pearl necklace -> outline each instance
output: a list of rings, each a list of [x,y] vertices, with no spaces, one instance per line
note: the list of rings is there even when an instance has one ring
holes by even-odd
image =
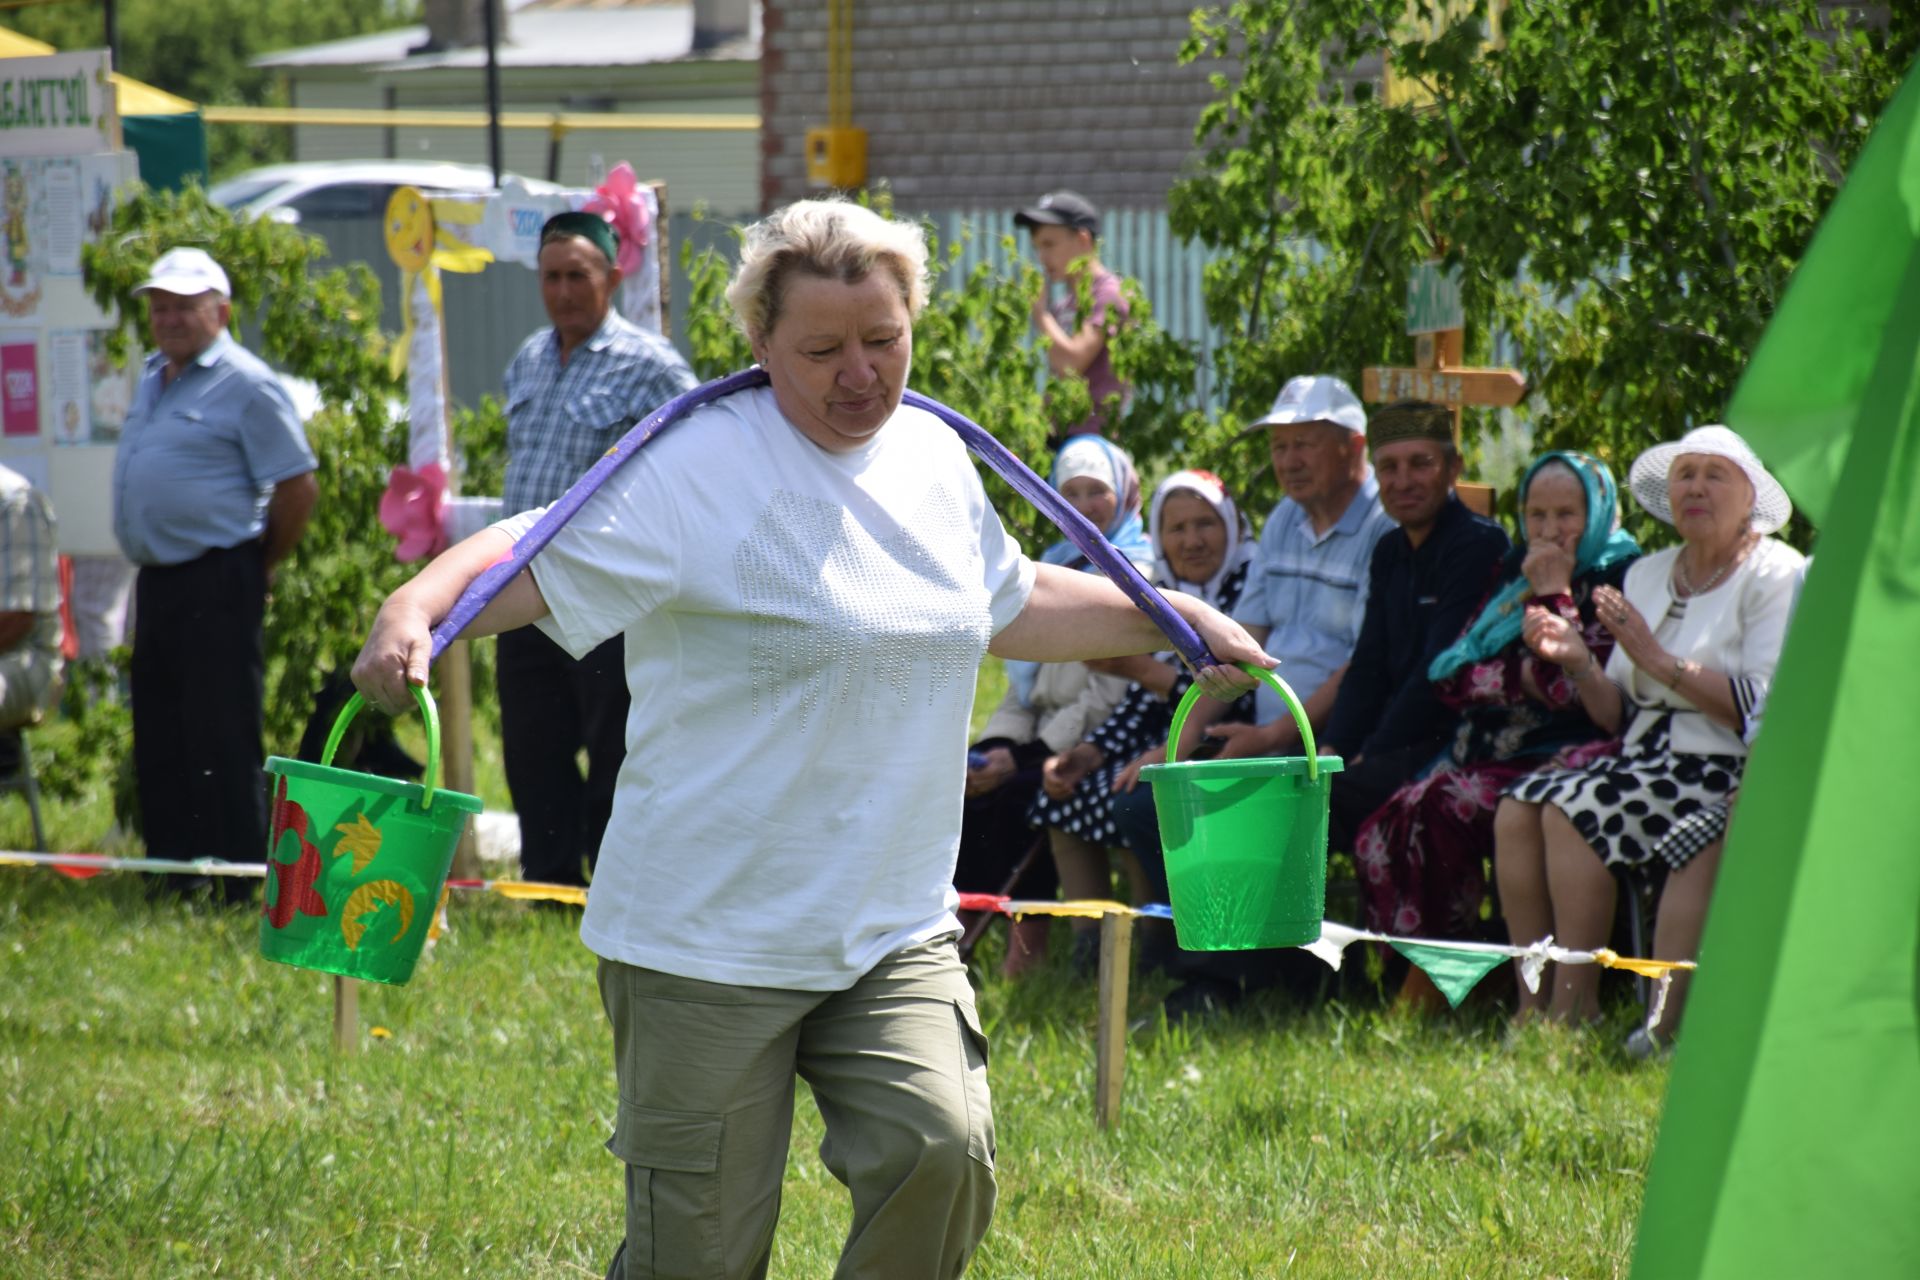
[[[1735,554],[1703,583],[1695,585],[1685,567],[1685,550],[1675,558],[1674,574],[1681,589],[1682,598],[1690,598],[1709,591],[1723,579],[1729,571],[1741,562],[1752,545],[1750,540],[1743,539]]]

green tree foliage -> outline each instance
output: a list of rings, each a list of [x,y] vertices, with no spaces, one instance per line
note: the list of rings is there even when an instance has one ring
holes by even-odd
[[[1220,252],[1204,280],[1210,319],[1231,335],[1217,351],[1217,380],[1230,418],[1254,419],[1291,373],[1335,372],[1357,385],[1363,365],[1410,363],[1403,302],[1410,268],[1434,257],[1462,265],[1470,361],[1488,356],[1490,320],[1514,336],[1533,389],[1537,446],[1588,448],[1623,466],[1641,447],[1717,417],[1819,216],[1920,42],[1920,10],[1880,5],[1881,26],[1812,0],[1662,0],[1577,4],[1516,0],[1503,15],[1504,47],[1483,51],[1480,21],[1459,20],[1429,43],[1411,37],[1399,4],[1368,0],[1245,0],[1197,12],[1181,59],[1213,65],[1216,96],[1198,121],[1204,171],[1178,184],[1169,201],[1175,231]],[[1391,105],[1362,81],[1345,100],[1326,87],[1383,57],[1427,92],[1428,103]],[[1244,477],[1249,457],[1223,456],[1221,470]],[[1442,4],[1415,0],[1410,10],[1430,20]]]
[[[416,0],[124,0],[117,0],[120,52],[116,70],[199,103],[226,105],[287,105],[284,85],[274,72],[249,66],[252,58],[277,50],[388,29],[417,21]],[[66,51],[105,46],[102,9],[97,0],[77,0],[17,10],[6,15],[8,26]],[[262,126],[222,126],[209,132],[210,161],[216,175],[291,157],[287,130]]]
[[[237,221],[193,188],[182,193],[142,192],[118,207],[112,231],[82,252],[85,280],[96,301],[119,319],[112,339],[122,355],[145,333],[145,308],[132,292],[162,251],[184,243],[204,247],[226,268],[232,282],[234,322],[260,335],[257,352],[275,366],[316,383],[325,407],[308,425],[320,495],[305,536],[274,577],[266,618],[268,749],[291,755],[325,673],[349,664],[362,642],[374,606],[412,572],[393,558],[393,540],[377,522],[377,506],[392,466],[405,456],[405,429],[389,412],[402,390],[387,368],[387,344],[378,330],[379,286],[365,265],[316,271],[325,243],[272,220]]]

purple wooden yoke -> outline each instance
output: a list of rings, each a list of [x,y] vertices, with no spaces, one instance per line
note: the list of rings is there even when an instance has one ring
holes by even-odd
[[[1177,614],[1165,597],[1055,490],[975,422],[938,402],[910,390],[903,393],[903,402],[933,414],[956,431],[973,452],[1040,511],[1165,633],[1174,649],[1193,668],[1215,665],[1215,660],[1188,622]],[[489,567],[468,586],[432,634],[432,658],[436,660],[496,595],[527,565],[615,471],[655,436],[697,408],[729,394],[768,385],[768,375],[757,366],[696,387],[671,400],[635,426],[589,470],[517,541],[509,557]]]

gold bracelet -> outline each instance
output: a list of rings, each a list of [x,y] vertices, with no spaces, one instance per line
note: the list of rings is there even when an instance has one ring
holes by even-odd
[[[1592,671],[1595,665],[1595,661],[1590,651],[1583,666],[1577,673],[1573,672],[1568,673],[1571,680],[1576,684],[1583,682]]]
[[[1677,691],[1679,683],[1689,672],[1692,665],[1688,660],[1676,656],[1674,660],[1674,669],[1672,677],[1668,682],[1670,689]]]

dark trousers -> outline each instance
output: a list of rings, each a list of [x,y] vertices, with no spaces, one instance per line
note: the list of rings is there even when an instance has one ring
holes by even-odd
[[[266,587],[264,548],[258,541],[209,552],[180,565],[140,568],[136,582],[136,624],[130,673],[136,780],[148,856],[170,859],[213,857],[234,861],[261,861],[267,835],[267,791],[263,771],[263,621]],[[251,881],[220,876],[217,889],[231,901],[251,897]]]
[[[530,881],[575,885],[586,883],[585,868],[593,867],[610,816],[618,773],[625,756],[625,730],[630,702],[625,670],[624,638],[616,636],[577,661],[539,629],[527,627],[498,636],[497,669],[505,774],[519,820],[522,875]],[[585,749],[588,769],[583,778],[576,758]]]
[[[1040,785],[1040,769],[1022,769],[995,790],[964,800],[962,829],[954,877],[955,888],[962,892],[999,893],[1024,855],[1045,832],[1030,825],[1027,816]],[[1057,869],[1050,854],[1043,849],[1009,893],[1019,899],[1050,899],[1059,888]]]

